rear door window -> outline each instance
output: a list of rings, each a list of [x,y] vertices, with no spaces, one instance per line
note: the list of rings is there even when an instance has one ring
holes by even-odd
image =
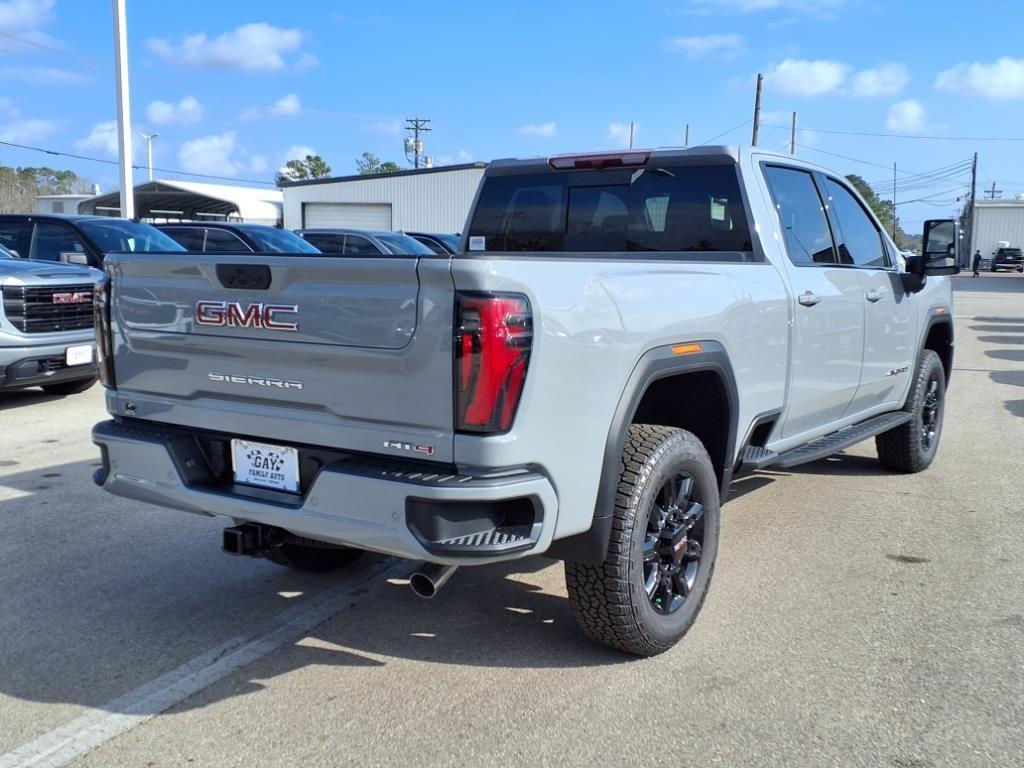
[[[314,233],[308,232],[301,235],[304,239],[323,253],[334,254],[343,253],[345,236],[325,233]]]
[[[32,242],[30,259],[60,262],[61,253],[87,253],[86,249],[82,241],[71,228],[61,224],[43,222],[36,225]]]
[[[175,228],[167,227],[160,227],[161,230],[189,251],[196,252],[203,252],[204,230],[200,228],[186,227],[179,227]]]
[[[383,255],[381,250],[366,238],[361,236],[353,235],[346,235],[343,251],[344,255],[365,256],[378,256]]]
[[[487,178],[470,228],[470,250],[502,251],[637,252],[705,253],[709,252],[752,253],[752,243],[736,172],[733,165],[687,165],[604,171],[584,171]]]
[[[785,241],[787,253],[792,263],[798,266],[828,265],[836,262],[832,237],[823,203],[811,174],[803,170],[776,166],[767,166],[764,171],[773,202],[775,206]]]

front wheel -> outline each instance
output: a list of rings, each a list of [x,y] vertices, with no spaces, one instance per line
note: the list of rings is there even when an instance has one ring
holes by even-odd
[[[639,656],[652,656],[668,650],[683,637],[695,621],[707,594],[717,552],[719,532],[719,489],[713,465],[698,437],[684,430],[652,425],[631,425],[621,458],[609,548],[603,563],[595,565],[565,562],[565,576],[571,608],[581,630],[595,641]]]
[[[888,469],[908,473],[916,473],[924,470],[931,464],[937,452],[943,422],[946,388],[945,372],[940,358],[934,351],[926,349],[921,355],[914,380],[904,410],[912,414],[910,421],[875,437],[879,461]]]

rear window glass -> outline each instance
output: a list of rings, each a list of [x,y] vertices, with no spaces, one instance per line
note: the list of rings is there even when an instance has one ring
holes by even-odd
[[[732,165],[686,166],[607,171],[590,171],[490,177],[485,182],[470,228],[469,250],[596,252],[623,251],[652,252],[750,252],[752,245],[735,169]]]

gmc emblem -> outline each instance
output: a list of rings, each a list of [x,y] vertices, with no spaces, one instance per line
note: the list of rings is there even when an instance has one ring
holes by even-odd
[[[52,302],[55,304],[70,304],[91,303],[93,299],[92,291],[80,291],[82,292],[62,293],[56,293],[52,294]]]
[[[215,301],[199,301],[196,305],[195,319],[197,324],[206,326],[259,328],[270,330],[294,332],[298,330],[297,322],[278,319],[282,315],[298,315],[298,305],[286,305],[255,303],[246,305],[237,302]]]

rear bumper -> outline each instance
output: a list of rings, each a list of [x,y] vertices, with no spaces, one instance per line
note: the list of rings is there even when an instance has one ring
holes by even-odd
[[[442,468],[406,467],[355,456],[340,456],[320,467],[301,496],[211,481],[207,436],[188,430],[138,421],[108,421],[95,425],[92,439],[101,449],[104,464],[94,477],[97,484],[115,495],[184,511],[279,527],[300,536],[406,558],[459,565],[491,563],[541,553],[551,545],[558,500],[550,482],[543,474],[523,468],[504,470],[499,473],[455,474]]]
[[[88,337],[77,342],[24,347],[0,347],[0,390],[22,388],[91,378],[97,375],[96,363],[69,367],[65,365],[65,354],[67,347],[95,342],[91,331]],[[96,356],[94,346],[93,360]]]

